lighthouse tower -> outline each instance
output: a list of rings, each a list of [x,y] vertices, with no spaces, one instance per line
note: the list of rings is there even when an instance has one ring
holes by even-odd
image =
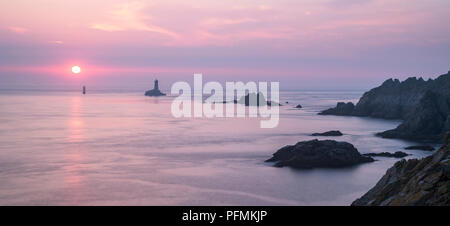
[[[156,79],[154,82],[154,90],[159,90],[158,80]]]

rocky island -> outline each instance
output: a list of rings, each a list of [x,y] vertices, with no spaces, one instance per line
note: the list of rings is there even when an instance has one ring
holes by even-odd
[[[244,96],[243,96],[238,100],[235,99],[233,102],[235,104],[241,104],[247,106],[271,106],[275,105],[282,106],[282,105],[274,101],[267,101],[263,94],[260,92],[258,93],[249,93]],[[231,104],[231,101],[224,101],[221,103],[225,104],[230,102]]]
[[[154,88],[151,90],[149,90],[145,92],[145,96],[163,96],[167,95],[163,93],[159,90],[158,80],[155,80],[154,83]]]
[[[416,159],[404,160],[398,162],[392,167],[388,169],[386,173],[375,186],[360,198],[356,200],[351,204],[354,206],[374,206],[378,205],[395,206],[402,206],[417,205],[421,206],[428,205],[450,205],[450,146],[446,145],[432,155],[420,160]]]
[[[260,92],[258,93],[249,93],[243,97],[242,97],[237,101],[234,102],[236,103],[243,104],[246,106],[270,106],[275,105],[282,106],[282,105],[273,101],[267,101],[264,95]]]
[[[347,142],[340,142],[332,140],[318,140],[314,140],[299,142],[297,144],[285,146],[274,153],[272,158],[265,161],[268,162],[276,162],[275,167],[280,167],[289,166],[289,167],[305,169],[312,168],[333,168],[346,167],[364,163],[372,162],[375,160],[370,157],[361,155],[353,145]]]
[[[402,82],[396,79],[388,79],[382,85],[367,92],[362,96],[357,104],[339,102],[336,107],[325,110],[319,113],[322,115],[332,115],[365,116],[388,119],[402,119],[403,121],[397,128],[379,133],[378,135],[385,138],[397,138],[420,141],[435,142],[443,138],[444,132],[450,130],[450,72],[435,79],[430,79],[426,81],[420,78],[411,77]]]

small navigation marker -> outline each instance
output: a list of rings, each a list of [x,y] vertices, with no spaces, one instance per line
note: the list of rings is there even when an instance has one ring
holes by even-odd
[[[83,86],[83,90],[82,93],[85,94],[86,94],[86,88],[87,87]]]

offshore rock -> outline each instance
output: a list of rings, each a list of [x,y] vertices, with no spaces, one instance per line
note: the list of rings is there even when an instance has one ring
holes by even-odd
[[[309,168],[333,168],[346,167],[369,162],[374,162],[373,158],[361,155],[353,145],[347,142],[339,142],[332,140],[318,140],[314,140],[299,142],[297,144],[285,146],[274,153],[272,158],[265,161],[268,162],[276,162],[275,166],[280,167],[289,166],[289,167],[306,169]]]
[[[314,133],[310,135],[312,136],[342,136],[343,134],[338,130],[332,130],[330,131],[329,131],[321,133]]]

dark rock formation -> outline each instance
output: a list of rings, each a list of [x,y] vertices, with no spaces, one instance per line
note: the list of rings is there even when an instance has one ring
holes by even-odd
[[[389,130],[378,134],[380,136],[386,138],[398,138],[422,141],[439,141],[443,136],[444,131],[450,130],[450,72],[440,76],[436,80],[429,79],[427,82],[420,78],[411,77],[402,82],[398,80],[389,79],[380,86],[369,91],[363,95],[355,106],[351,103],[339,103],[336,107],[323,111],[318,114],[327,115],[341,115],[366,116],[389,119],[404,119],[403,123],[393,130]]]
[[[322,133],[314,133],[310,136],[341,136],[343,135],[340,131],[336,130],[331,130],[333,131],[329,131]]]
[[[419,150],[430,151],[434,151],[435,149],[434,147],[426,145],[418,145],[414,146],[410,146],[403,148],[406,150]]]
[[[331,108],[323,111],[318,114],[323,115],[339,115],[341,116],[352,115],[354,111],[355,107],[355,105],[351,102],[345,103],[343,102],[339,102],[335,108]]]
[[[155,80],[154,83],[154,89],[146,91],[145,94],[145,96],[164,96],[167,95],[163,93],[159,90],[158,81],[159,80]]]
[[[406,118],[397,128],[379,133],[377,134],[384,138],[399,138],[412,140],[431,141],[436,141],[441,140],[444,135],[444,132],[450,129],[450,98],[433,91],[427,91],[417,105]]]
[[[450,205],[450,146],[444,146],[432,155],[420,160],[416,159],[402,160],[396,163],[386,173],[375,186],[360,198],[354,201],[352,205],[356,206],[369,205],[371,206],[386,205],[407,206],[412,205],[420,206],[429,205]]]
[[[258,94],[254,93],[250,93],[239,99],[239,101],[234,100],[236,101],[233,102],[243,104],[246,106],[266,106],[264,105],[270,106],[275,105],[282,106],[282,105],[273,101],[267,101],[263,94],[260,91]],[[260,99],[261,97],[261,101]]]
[[[299,104],[295,106],[295,108],[300,109],[302,108],[302,105]]]
[[[285,146],[274,153],[272,158],[265,161],[270,162],[276,162],[275,166],[280,167],[289,166],[295,168],[332,168],[345,167],[375,161],[370,157],[361,155],[358,151],[352,144],[345,142],[339,142],[331,140],[324,140],[320,141],[316,139],[314,140],[299,142],[294,145]]]
[[[398,151],[394,153],[385,152],[377,153],[372,153],[362,154],[365,156],[369,156],[374,157],[378,156],[379,157],[387,157],[402,158],[408,156],[409,154],[399,151]]]

